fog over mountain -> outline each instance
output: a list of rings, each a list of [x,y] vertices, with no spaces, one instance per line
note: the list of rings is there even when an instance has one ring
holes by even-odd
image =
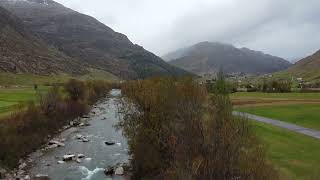
[[[215,42],[201,42],[190,47],[181,49],[170,53],[162,58],[168,60],[171,64],[181,68],[199,75],[216,73],[221,70],[227,73],[240,73],[240,72],[252,74],[261,74],[275,72],[287,69],[291,64],[287,61],[281,58],[269,55],[262,52],[256,51],[246,48],[237,48],[232,45],[228,44],[224,44]]]
[[[304,57],[316,51],[320,46],[320,33],[319,29],[320,23],[318,16],[320,8],[320,0],[314,0],[303,1],[299,0],[260,0],[258,1],[246,0],[164,0],[160,1],[156,0],[119,0],[115,1],[111,0],[56,0],[71,8],[93,16],[117,31],[126,34],[133,42],[141,45],[159,55],[163,55],[176,49],[186,47],[204,41],[222,42],[232,44],[239,48],[244,47],[257,50],[287,59],[293,59],[299,57]]]

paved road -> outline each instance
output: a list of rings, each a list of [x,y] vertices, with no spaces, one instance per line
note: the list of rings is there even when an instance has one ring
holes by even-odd
[[[233,114],[234,115],[245,117],[256,121],[265,123],[273,125],[279,127],[283,128],[299,133],[309,136],[319,139],[320,139],[320,131],[312,129],[306,128],[292,124],[281,121],[263,117],[250,114],[241,112],[234,111]]]

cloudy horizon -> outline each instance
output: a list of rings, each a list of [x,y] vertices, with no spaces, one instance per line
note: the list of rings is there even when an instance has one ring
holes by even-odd
[[[316,0],[310,0],[306,3],[299,0],[285,0],[281,1],[273,0],[262,0],[258,1],[242,0],[177,0],[173,1],[167,0],[158,1],[154,0],[118,0],[114,2],[111,0],[92,0],[88,1],[78,0],[55,0],[58,2],[70,8],[85,14],[91,15],[116,31],[125,34],[133,42],[160,56],[177,49],[185,47],[204,41],[220,42],[232,44],[238,47],[245,47],[263,52],[291,60],[305,57],[320,49],[320,20],[317,16],[320,9],[320,1]]]

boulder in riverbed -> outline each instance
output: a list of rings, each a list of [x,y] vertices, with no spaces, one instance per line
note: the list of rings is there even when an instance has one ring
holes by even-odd
[[[76,161],[77,163],[81,163],[81,159],[77,158]]]
[[[64,155],[63,157],[63,161],[70,161],[74,159],[75,157],[75,155],[73,154],[67,154],[69,155]]]
[[[50,140],[48,144],[50,145],[54,145],[55,144],[59,146],[57,147],[61,147],[65,146],[65,144],[61,142],[55,140],[51,140],[51,142]]]
[[[91,117],[87,115],[83,115],[82,118],[89,118]]]
[[[104,170],[105,175],[110,176],[112,176],[114,173],[115,172],[113,167],[109,167]]]
[[[33,178],[36,180],[50,180],[49,176],[47,175],[42,174],[38,174]]]
[[[43,149],[46,150],[53,149],[58,147],[58,145],[57,144],[54,144],[50,145]]]
[[[107,142],[109,141],[105,142],[105,144],[109,146],[117,144],[116,143],[111,141]]]
[[[90,140],[86,137],[82,137],[82,142],[89,142]]]
[[[80,139],[79,140],[83,138],[83,135],[79,134],[77,134],[76,137],[76,139]]]
[[[116,167],[115,174],[116,175],[124,175],[124,171],[123,167],[118,167],[117,169]]]
[[[57,161],[58,164],[64,164],[66,162],[62,161]]]
[[[8,172],[4,169],[0,168],[0,179],[5,179],[6,178],[6,174]]]
[[[80,159],[85,157],[85,155],[83,154],[79,154],[76,156]]]
[[[25,168],[27,165],[26,163],[21,163],[23,164],[20,164],[18,168],[20,169],[20,170]]]

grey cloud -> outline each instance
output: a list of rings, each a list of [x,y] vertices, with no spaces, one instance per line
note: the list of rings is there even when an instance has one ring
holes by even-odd
[[[135,43],[142,45],[147,49],[160,55],[177,48],[188,46],[201,41],[219,41],[234,44],[242,48],[242,46],[290,59],[298,57],[303,57],[308,55],[320,48],[320,20],[319,16],[320,8],[320,0],[314,0],[303,1],[299,0],[173,0],[164,0],[160,1],[156,0],[87,0],[56,0],[69,7],[79,11],[93,16],[112,28],[127,35]]]

